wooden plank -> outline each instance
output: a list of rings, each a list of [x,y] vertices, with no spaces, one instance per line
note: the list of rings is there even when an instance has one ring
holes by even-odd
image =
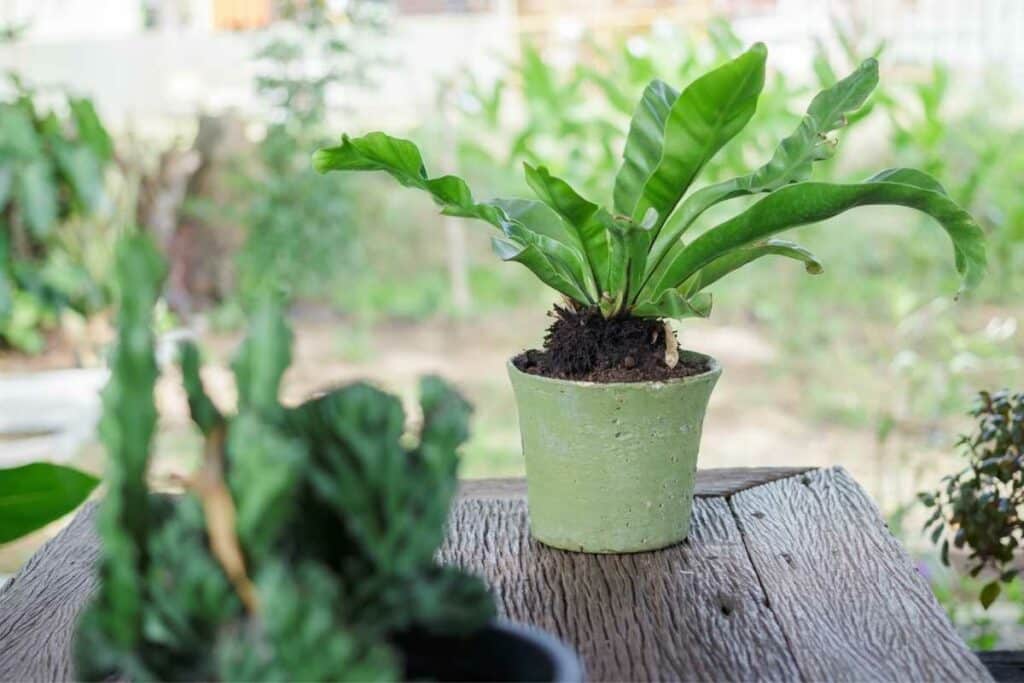
[[[592,680],[648,678],[694,680],[714,678],[780,680],[797,678],[797,670],[763,597],[736,527],[724,500],[698,500],[694,513],[694,530],[688,543],[662,552],[622,556],[592,556],[561,552],[541,546],[528,537],[524,502],[513,500],[461,500],[454,508],[448,541],[441,553],[443,561],[457,562],[483,575],[493,586],[503,613],[515,620],[533,623],[559,634],[581,650]],[[97,586],[90,567],[98,555],[98,540],[93,529],[95,505],[89,504],[72,524],[40,551],[0,593],[0,680],[71,680],[70,645],[76,617]]]
[[[91,598],[98,586],[93,567],[100,555],[100,545],[94,529],[96,502],[88,502],[69,525],[34,554],[21,570],[0,589],[0,681],[14,681],[23,682],[72,680],[71,651],[74,626],[79,614]]]
[[[695,485],[695,497],[711,497],[728,496],[743,490],[807,472],[811,468],[803,467],[759,467],[755,468],[723,468],[698,470]],[[520,498],[526,495],[526,480],[522,478],[495,478],[491,479],[469,479],[460,481],[459,493],[462,497],[498,499]]]
[[[923,578],[887,528],[874,503],[843,469],[817,470],[738,493],[729,500],[760,581],[805,679],[860,681],[930,680],[991,681],[985,667],[960,639]]]
[[[451,518],[449,538],[440,554],[442,562],[458,564],[484,577],[495,592],[501,612],[512,620],[535,624],[563,638],[580,652],[588,680],[795,680],[800,676],[784,638],[766,602],[725,499],[716,498],[696,500],[691,537],[686,543],[659,552],[601,556],[564,552],[541,545],[528,536],[526,503],[520,499],[483,500],[465,497],[456,504]]]

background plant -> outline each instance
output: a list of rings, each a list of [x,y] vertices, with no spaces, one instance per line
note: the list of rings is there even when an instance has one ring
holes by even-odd
[[[45,108],[39,93],[12,76],[13,96],[0,104],[0,343],[35,353],[43,348],[43,332],[54,325],[61,310],[70,309],[86,316],[104,306],[109,296],[101,277],[92,268],[86,253],[92,247],[79,239],[84,221],[104,208],[104,175],[114,156],[111,140],[90,99],[63,94],[62,108]]]
[[[958,443],[968,461],[967,468],[943,478],[943,485],[935,493],[923,493],[918,497],[924,505],[934,509],[925,526],[933,543],[940,544],[942,563],[949,565],[951,548],[966,551],[970,577],[976,577],[988,569],[997,577],[984,585],[979,596],[986,608],[1000,595],[1001,583],[1011,581],[1017,576],[1016,559],[1024,534],[1021,512],[1024,508],[1024,395],[1003,391],[995,393],[981,392],[971,414],[978,423],[973,433],[962,436]]]
[[[103,543],[100,592],[79,623],[76,658],[78,677],[92,680],[118,675],[137,680],[372,680],[401,678],[403,661],[395,639],[420,629],[433,634],[467,634],[479,628],[495,614],[491,598],[481,580],[434,562],[456,484],[457,448],[466,440],[469,405],[439,378],[426,378],[421,383],[422,424],[417,440],[404,435],[405,417],[398,399],[362,383],[336,389],[291,408],[278,402],[280,381],[291,360],[291,336],[276,295],[262,296],[252,313],[249,332],[233,363],[239,405],[236,416],[223,415],[203,389],[198,350],[189,344],[182,349],[181,366],[191,414],[204,439],[202,463],[187,481],[188,494],[178,500],[148,494],[146,478],[157,414],[153,394],[158,372],[154,348],[153,315],[165,268],[149,240],[135,237],[120,245],[118,260],[120,291],[119,342],[111,360],[112,377],[105,392],[101,436],[108,451],[108,493],[100,508],[98,526]]]
[[[346,190],[324,180],[309,167],[309,152],[324,143],[328,109],[342,103],[334,115],[351,113],[350,98],[371,83],[373,71],[385,59],[376,46],[387,27],[388,11],[386,3],[368,0],[345,3],[342,9],[327,0],[302,1],[281,0],[274,5],[279,20],[273,25],[272,33],[255,57],[258,69],[255,88],[267,111],[269,123],[252,165],[242,175],[242,193],[249,201],[242,219],[248,236],[239,256],[241,292],[257,291],[269,278],[299,294],[320,294],[326,282],[337,282],[338,276],[359,260],[358,234],[354,203]]]

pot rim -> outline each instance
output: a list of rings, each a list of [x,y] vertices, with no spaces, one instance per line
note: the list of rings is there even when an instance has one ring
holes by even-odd
[[[700,374],[662,380],[650,380],[635,382],[600,382],[554,378],[523,372],[514,365],[514,357],[509,359],[506,363],[509,372],[533,380],[562,385],[571,385],[586,388],[644,388],[658,385],[675,386],[701,382],[720,375],[722,371],[722,367],[718,360],[712,356],[694,350],[682,349],[681,354],[695,355],[707,360],[710,369]]]
[[[584,679],[581,659],[578,652],[559,637],[550,632],[532,624],[512,621],[508,619],[499,617],[492,620],[488,626],[498,631],[528,642],[539,648],[550,657],[553,671],[552,680],[557,683],[581,683]]]

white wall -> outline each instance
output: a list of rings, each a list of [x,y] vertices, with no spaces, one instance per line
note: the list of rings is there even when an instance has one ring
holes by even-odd
[[[24,40],[31,42],[53,42],[79,39],[85,37],[97,39],[123,36],[136,33],[142,29],[141,0],[0,0],[0,23],[18,25],[26,23],[30,26]]]
[[[14,70],[36,84],[66,86],[95,98],[102,113],[116,126],[130,120],[143,121],[157,117],[190,117],[197,111],[217,112],[232,109],[250,113],[258,108],[252,89],[254,70],[251,57],[265,38],[257,33],[212,33],[193,29],[189,31],[157,31],[51,41],[27,41],[0,48],[0,71]],[[341,97],[360,98],[356,105],[363,119],[376,125],[409,123],[421,119],[425,107],[432,107],[438,79],[455,75],[464,68],[483,69],[502,53],[506,54],[515,47],[515,37],[506,24],[491,16],[399,18],[387,39],[387,51],[393,53],[393,66],[379,79],[380,87],[371,94],[341,93]]]

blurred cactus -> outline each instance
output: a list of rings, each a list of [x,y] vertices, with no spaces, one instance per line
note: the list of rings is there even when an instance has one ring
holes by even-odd
[[[109,457],[108,495],[102,506],[100,528],[104,551],[99,595],[80,621],[76,653],[79,678],[94,679],[121,676],[134,680],[356,680],[401,678],[403,655],[396,643],[417,632],[462,634],[474,631],[494,616],[493,602],[481,580],[435,562],[456,480],[457,448],[466,440],[470,406],[440,379],[428,378],[421,385],[422,427],[418,445],[405,447],[404,414],[398,399],[364,384],[343,387],[289,409],[278,403],[279,382],[290,361],[290,334],[277,298],[264,296],[252,314],[250,332],[233,365],[239,396],[237,416],[224,417],[203,389],[198,351],[192,346],[182,348],[181,364],[191,412],[206,441],[201,465],[188,482],[188,493],[179,499],[148,495],[144,479],[155,416],[153,389],[156,377],[151,315],[164,270],[148,241],[133,238],[122,246],[119,262],[122,303],[119,344],[113,358],[102,430]]]

